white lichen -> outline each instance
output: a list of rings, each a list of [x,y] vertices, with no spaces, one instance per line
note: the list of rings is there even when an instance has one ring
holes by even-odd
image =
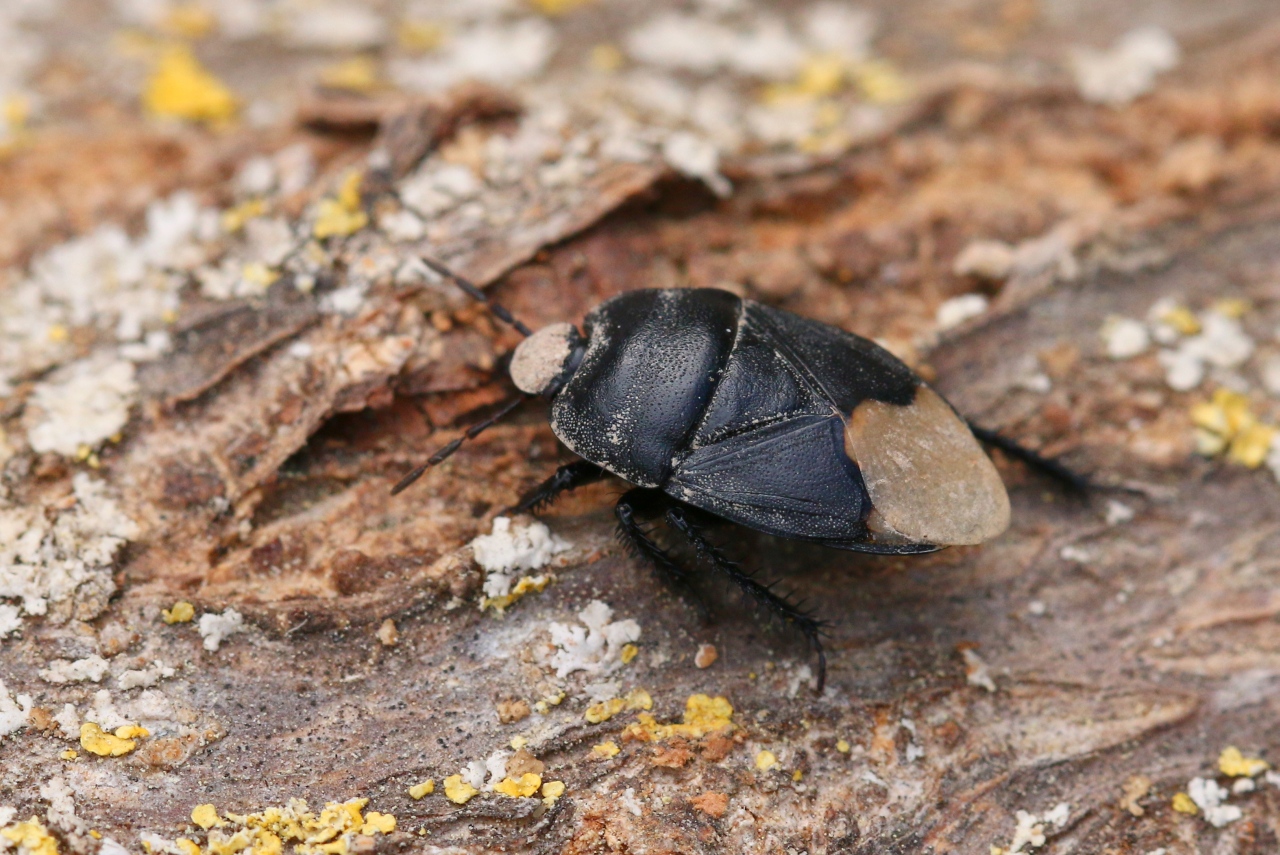
[[[561,678],[578,671],[594,674],[607,673],[621,666],[620,650],[625,644],[637,641],[641,634],[641,626],[633,619],[612,622],[612,608],[598,600],[594,600],[578,614],[583,626],[554,622],[549,625],[552,644],[557,648],[550,658],[550,664]]]
[[[115,589],[110,572],[117,553],[136,532],[136,527],[109,496],[106,484],[80,472],[73,477],[74,504],[68,509],[55,510],[34,506],[11,506],[0,500],[0,598],[22,599],[21,610],[28,615],[45,615],[55,606],[86,621],[99,614]]]
[[[150,688],[161,680],[173,677],[175,669],[158,660],[153,662],[144,669],[124,670],[117,678],[117,685],[120,690],[127,690],[135,688]]]
[[[989,303],[984,295],[970,293],[951,298],[943,302],[939,307],[936,314],[936,322],[939,330],[946,330],[954,328],[967,321],[980,316],[987,311]]]
[[[109,666],[106,660],[96,654],[74,661],[60,659],[54,660],[38,672],[40,677],[47,682],[55,684],[62,684],[70,682],[100,682],[108,672]]]
[[[663,142],[662,153],[664,160],[673,168],[685,176],[700,180],[719,197],[728,197],[732,192],[732,183],[719,172],[719,153],[714,145],[710,141],[688,132],[677,132],[668,136]]]
[[[1125,104],[1150,90],[1159,74],[1173,69],[1178,63],[1180,56],[1178,45],[1171,35],[1159,27],[1143,27],[1131,31],[1121,38],[1110,50],[1102,51],[1086,48],[1077,49],[1071,61],[1078,90],[1083,98],[1091,102],[1115,105]]]
[[[200,616],[197,625],[198,632],[203,639],[203,646],[206,651],[216,652],[225,638],[244,630],[243,616],[234,608],[229,608],[221,613],[207,613]]]
[[[1220,828],[1241,818],[1243,814],[1239,806],[1224,804],[1230,792],[1212,779],[1196,777],[1188,783],[1187,793],[1209,823],[1215,827]]]
[[[85,448],[94,449],[123,429],[128,419],[130,407],[138,390],[133,363],[102,352],[60,368],[34,388],[24,419],[31,448],[37,452],[54,452],[70,458]]]
[[[1002,851],[1007,855],[1014,855],[1043,846],[1046,841],[1046,826],[1061,828],[1065,826],[1070,814],[1070,806],[1066,803],[1060,803],[1041,816],[1022,810],[1016,812],[1016,826],[1013,837],[1008,848]]]
[[[0,739],[8,736],[26,727],[28,723],[28,717],[33,704],[31,696],[24,694],[11,696],[4,682],[0,679]]]
[[[511,518],[499,516],[494,519],[490,534],[477,537],[470,544],[475,560],[486,573],[484,589],[486,598],[497,599],[510,594],[519,572],[539,569],[548,564],[554,556],[573,548],[570,543],[551,533],[547,525],[536,521],[526,525],[513,525]]]
[[[1146,325],[1134,319],[1117,316],[1112,316],[1105,321],[1100,332],[1108,357],[1114,360],[1130,359],[1143,353],[1149,348],[1151,341]]]

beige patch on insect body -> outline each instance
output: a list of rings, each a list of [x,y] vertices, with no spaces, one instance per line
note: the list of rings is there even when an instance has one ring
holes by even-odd
[[[1001,534],[1010,524],[1010,506],[1007,493],[998,473],[968,427],[937,393],[922,383],[911,405],[901,406],[868,399],[856,406],[845,428],[845,452],[858,464],[875,510],[867,522],[872,531],[885,540],[905,539],[941,545],[969,545],[982,543]]]
[[[570,323],[556,323],[540,329],[520,344],[514,352],[510,367],[510,375],[517,388],[528,394],[542,394],[563,371],[572,351],[574,328]]]

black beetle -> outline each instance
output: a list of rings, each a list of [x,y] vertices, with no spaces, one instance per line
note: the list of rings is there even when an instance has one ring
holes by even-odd
[[[634,485],[615,505],[621,539],[635,552],[647,558],[672,582],[685,587],[691,574],[641,528],[641,521],[662,518],[685,537],[703,559],[762,605],[801,630],[819,658],[818,692],[825,681],[825,658],[820,640],[823,623],[743,570],[704,535],[708,521],[728,520],[765,533],[859,552],[911,554],[985,542],[1001,534],[1009,525],[1010,505],[1002,480],[977,440],[993,443],[1077,486],[1082,480],[1052,460],[966,422],[952,406],[901,361],[875,343],[839,329],[715,289],[638,290],[615,296],[587,314],[581,334],[571,323],[555,323],[534,333],[472,284],[426,258],[427,266],[453,281],[526,336],[509,364],[512,381],[526,395],[550,399],[552,431],[581,460],[563,466],[511,510],[536,511],[564,492],[613,474]],[[394,487],[397,493],[519,404],[519,397],[439,451]]]

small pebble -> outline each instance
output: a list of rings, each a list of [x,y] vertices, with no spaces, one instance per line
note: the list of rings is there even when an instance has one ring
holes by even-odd
[[[702,644],[699,647],[694,659],[695,666],[701,669],[706,669],[716,662],[718,658],[718,652],[715,646],[710,644]]]

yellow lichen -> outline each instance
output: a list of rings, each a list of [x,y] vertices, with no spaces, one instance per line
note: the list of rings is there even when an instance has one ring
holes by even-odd
[[[18,847],[21,855],[59,855],[57,840],[50,834],[46,827],[33,816],[30,820],[18,823],[0,830],[0,835]]]
[[[446,34],[445,28],[437,22],[421,20],[407,20],[399,23],[396,28],[395,35],[398,46],[405,51],[413,53],[425,53],[436,49],[444,42]]]
[[[118,738],[123,739],[130,739],[143,738],[149,736],[150,732],[145,728],[138,725],[126,725],[118,728],[114,731],[114,735]]]
[[[280,273],[261,262],[252,262],[245,265],[242,269],[241,276],[245,281],[264,288],[268,287],[280,278]]]
[[[46,332],[47,339],[52,343],[58,344],[63,343],[69,340],[70,333],[67,327],[61,324],[54,324],[49,326]]]
[[[851,749],[850,743],[844,739],[839,739],[836,744],[836,750],[841,753],[849,753]]]
[[[1257,468],[1265,462],[1276,428],[1259,422],[1253,413],[1247,396],[1226,388],[1218,388],[1214,393],[1210,401],[1198,403],[1191,408],[1190,414],[1195,430],[1197,451],[1204,456],[1213,456],[1225,452],[1229,460],[1249,468]]]
[[[220,818],[216,809],[213,804],[201,804],[194,808],[191,813],[191,818],[192,822],[207,831],[208,829],[225,825],[224,821]]]
[[[78,752],[72,749],[66,749],[59,754],[60,758],[69,761],[77,759],[79,755]]]
[[[625,58],[622,52],[617,46],[607,43],[601,43],[592,47],[589,57],[590,66],[597,71],[612,72],[619,70],[625,64]]]
[[[1194,815],[1198,813],[1198,808],[1194,802],[1186,792],[1178,792],[1173,797],[1171,803],[1173,809],[1178,812],[1190,815]]]
[[[195,613],[194,607],[190,602],[184,601],[178,601],[170,609],[162,610],[161,616],[164,623],[172,625],[172,624],[185,623],[193,620]]]
[[[687,699],[682,724],[660,724],[650,715],[640,712],[636,722],[624,729],[623,737],[643,741],[660,741],[676,736],[696,739],[711,733],[733,728],[732,715],[734,707],[723,697],[711,697],[704,694],[694,694]]]
[[[352,171],[345,179],[336,197],[322,199],[317,208],[317,214],[313,229],[314,237],[322,240],[329,237],[349,235],[365,227],[369,223],[368,215],[361,207],[360,187],[363,177],[359,171]]]
[[[408,790],[409,796],[415,800],[419,800],[428,795],[434,792],[435,786],[433,778],[412,786]]]
[[[803,777],[803,772],[798,769],[793,771],[792,776],[792,780],[795,782],[800,782]]]
[[[518,580],[507,594],[497,597],[486,597],[481,600],[481,610],[492,609],[501,614],[509,607],[527,594],[544,590],[551,580],[549,574],[539,576],[525,576]]]
[[[292,851],[298,855],[347,855],[354,850],[352,842],[355,835],[387,834],[395,828],[394,816],[371,811],[366,817],[362,812],[368,801],[365,797],[341,803],[329,802],[318,815],[310,810],[305,800],[293,799],[285,807],[270,807],[259,813],[241,815],[226,813],[224,825],[240,826],[226,831],[210,829],[206,855],[234,855],[247,851],[253,855],[282,855],[286,843],[292,844]],[[216,819],[218,814],[211,806],[201,805],[192,812],[193,821]]]
[[[144,108],[154,116],[212,123],[224,122],[234,117],[238,108],[238,101],[230,90],[202,66],[187,47],[173,45],[162,52],[149,80],[143,96]]]
[[[190,839],[184,838],[179,838],[174,841],[175,847],[182,851],[183,855],[201,855],[201,849],[199,845]]]
[[[608,759],[613,757],[620,753],[620,749],[616,742],[611,740],[592,746],[591,753],[593,757],[599,759]]]
[[[639,652],[638,646],[633,643],[627,643],[622,648],[620,654],[620,658],[623,664],[628,664],[635,659]]]
[[[1259,758],[1245,757],[1239,749],[1233,746],[1227,746],[1220,754],[1218,764],[1222,774],[1232,777],[1253,777],[1266,771],[1270,768],[1270,764],[1266,761]]]
[[[805,59],[794,82],[774,84],[763,90],[762,101],[767,104],[776,105],[811,101],[835,95],[845,86],[851,67],[845,58],[837,54],[816,54]]]
[[[95,723],[87,722],[81,725],[79,741],[83,749],[95,755],[116,757],[125,755],[133,751],[137,746],[136,740],[131,737],[123,737],[105,732]],[[117,732],[126,730],[126,728],[120,728]],[[137,728],[144,731],[141,735],[147,735],[145,730]]]
[[[249,221],[262,216],[267,212],[267,203],[262,198],[251,198],[224,211],[219,218],[222,230],[229,234],[237,234]]]
[[[217,19],[213,12],[196,2],[188,2],[170,6],[161,23],[161,29],[174,36],[186,39],[200,39],[212,33],[217,28]]]
[[[460,805],[464,804],[480,792],[468,783],[462,780],[461,775],[453,775],[445,778],[443,784],[446,797],[455,803]]]
[[[779,762],[774,754],[767,750],[760,750],[755,757],[755,765],[758,770],[764,772],[769,770],[779,765]]]
[[[515,779],[508,777],[493,787],[495,791],[510,797],[529,797],[537,793],[542,784],[541,775],[532,772],[528,772]]]
[[[344,60],[321,71],[320,82],[325,88],[360,93],[370,93],[384,85],[377,63],[370,57],[361,56]]]
[[[636,689],[621,698],[614,698],[589,706],[584,715],[587,721],[594,724],[606,721],[621,712],[628,710],[647,710],[652,709],[652,698],[646,690]]]
[[[852,65],[850,69],[851,76],[865,98],[872,103],[885,104],[898,103],[906,100],[912,95],[912,88],[908,81],[889,63],[877,60],[869,60]]]
[[[1217,313],[1225,317],[1236,319],[1242,318],[1246,314],[1252,309],[1252,303],[1246,299],[1240,298],[1222,298],[1214,302],[1212,309]]]
[[[525,747],[528,743],[528,739],[520,734],[511,739],[509,744],[512,749],[517,751]]]
[[[1158,314],[1157,319],[1183,335],[1194,335],[1199,333],[1202,328],[1200,321],[1190,309],[1181,305],[1173,305]]]
[[[565,783],[561,781],[548,781],[542,784],[540,791],[544,804],[550,807],[562,796],[566,789]]]
[[[529,4],[536,10],[547,16],[560,16],[592,2],[594,0],[528,0]]]

